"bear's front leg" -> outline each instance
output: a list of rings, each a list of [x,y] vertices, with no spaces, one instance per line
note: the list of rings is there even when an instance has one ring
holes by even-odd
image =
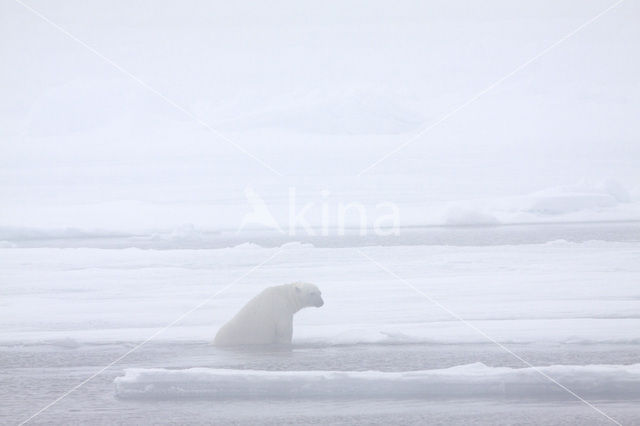
[[[291,344],[292,340],[293,328],[292,324],[293,322],[293,317],[291,316],[290,318],[286,318],[282,319],[277,323],[276,330],[276,343],[281,344]]]

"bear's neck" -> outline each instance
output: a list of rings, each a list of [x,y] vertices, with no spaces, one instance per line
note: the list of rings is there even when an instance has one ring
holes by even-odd
[[[291,310],[293,314],[297,313],[300,310],[306,307],[301,299],[299,294],[295,289],[293,286],[291,289],[290,295],[291,295],[289,299],[290,300],[290,304]]]

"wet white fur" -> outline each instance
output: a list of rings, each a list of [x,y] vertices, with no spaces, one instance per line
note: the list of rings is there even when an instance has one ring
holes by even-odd
[[[218,346],[252,345],[269,344],[291,344],[293,329],[293,315],[303,308],[313,306],[319,307],[324,303],[318,288],[314,284],[297,282],[267,288],[248,302],[232,319],[222,326],[215,337],[214,344]]]

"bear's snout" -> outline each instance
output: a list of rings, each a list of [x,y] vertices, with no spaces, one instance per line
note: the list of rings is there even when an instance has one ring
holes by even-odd
[[[315,306],[318,307],[320,307],[324,305],[324,302],[322,298],[319,298],[318,302],[316,302]]]

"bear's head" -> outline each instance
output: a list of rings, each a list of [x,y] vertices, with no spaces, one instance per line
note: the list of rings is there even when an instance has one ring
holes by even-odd
[[[319,307],[323,306],[324,302],[321,296],[320,290],[314,284],[301,282],[292,283],[296,297],[298,300],[301,307],[311,307],[309,306]]]

